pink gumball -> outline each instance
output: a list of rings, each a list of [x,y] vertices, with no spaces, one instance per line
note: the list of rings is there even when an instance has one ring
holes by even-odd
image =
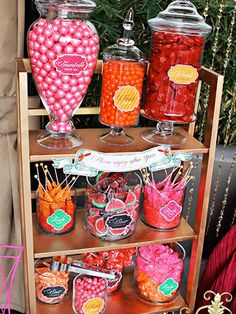
[[[40,59],[41,54],[37,51],[34,52],[34,56],[36,59]]]
[[[54,34],[53,32],[52,38],[54,41],[55,42],[59,42],[60,36],[60,34],[56,32]],[[56,31],[55,29],[54,31]]]
[[[72,125],[71,124],[67,124],[66,126],[66,130],[67,132],[71,132],[72,130]]]
[[[43,69],[40,70],[40,74],[42,77],[46,77],[48,75],[47,71],[46,71]]]
[[[60,34],[65,35],[68,33],[68,28],[64,26],[62,26],[59,30]]]
[[[85,50],[86,49],[82,46],[80,46],[76,48],[76,53],[80,54],[84,54]]]
[[[72,24],[69,28],[69,32],[70,34],[74,34],[74,33],[76,29]]]
[[[74,20],[74,25],[79,26],[80,26],[82,22],[79,20]]]
[[[59,128],[59,132],[65,133],[66,128],[64,126],[60,126]]]
[[[89,62],[93,61],[93,57],[90,53],[87,57],[87,61]]]
[[[83,36],[82,32],[78,31],[76,31],[74,35],[75,38],[80,40],[84,37]]]
[[[61,38],[60,36],[59,42],[61,46],[65,47],[68,43],[69,41],[70,43],[70,38],[65,37],[67,36],[62,36]]]
[[[93,62],[89,62],[88,64],[88,68],[92,70],[94,69],[95,65],[95,63]]]
[[[90,76],[91,72],[90,70],[84,70],[83,74],[84,72],[84,76]]]
[[[47,83],[43,82],[42,83],[41,85],[42,87],[45,91],[45,96],[46,94],[46,92],[49,86]]]
[[[34,68],[34,74],[35,74],[39,73],[41,69],[36,66]]]
[[[61,20],[57,18],[53,20],[52,23],[54,25],[60,25],[61,24]]]
[[[42,44],[39,48],[39,52],[43,54],[45,54],[47,51],[47,47],[46,47],[43,45]]]
[[[62,86],[62,80],[59,78],[57,78],[54,83],[59,87]]]
[[[61,79],[63,83],[68,83],[70,80],[70,76],[66,75],[62,75],[62,78]]]
[[[49,97],[47,100],[48,104],[50,104],[54,105],[55,101],[55,98],[53,97]]]
[[[91,81],[91,77],[87,76],[84,77],[84,82],[88,85]]]
[[[72,106],[76,104],[76,99],[74,98],[70,100],[69,103],[71,106]]]
[[[41,26],[37,26],[36,29],[36,33],[38,34],[42,34],[44,32],[44,28]]]
[[[57,79],[58,75],[56,71],[52,70],[54,71],[52,71],[49,73],[49,77],[54,80]]]
[[[48,85],[49,83],[49,85],[53,83],[53,81],[48,75],[44,80]]]
[[[48,60],[46,56],[47,55],[41,55],[40,60],[43,64],[44,63],[48,62]]]
[[[58,123],[56,122],[52,122],[50,125],[50,129],[53,131],[57,132],[59,130]]]
[[[63,85],[62,83],[61,89],[65,92],[69,91],[71,87],[70,86],[68,83],[64,83]]]
[[[64,48],[64,52],[68,54],[72,54],[74,51],[74,47],[72,45],[68,45]]]
[[[28,48],[34,51],[33,48],[34,50],[34,42],[33,41],[29,41],[28,47],[30,47]]]
[[[45,63],[43,67],[45,71],[49,72],[52,68],[52,67],[49,63]]]
[[[95,40],[92,38],[90,38],[89,41],[89,45],[92,47],[96,45]]]
[[[99,47],[97,46],[93,46],[91,49],[93,53],[97,53],[99,51]]]
[[[73,111],[74,110],[70,108],[67,112],[68,117],[69,116],[72,115]]]
[[[43,63],[39,60],[37,60],[36,65],[38,68],[42,68],[43,67]]]
[[[55,97],[60,99],[64,97],[65,96],[65,92],[62,90],[58,90],[55,96]]]
[[[46,90],[46,97],[48,97],[49,98],[54,96],[54,93],[49,90]]]
[[[71,86],[70,88],[70,92],[74,94],[75,93],[79,90],[78,89],[77,85],[75,86]]]
[[[67,99],[65,100],[70,100],[74,97],[72,93],[66,93],[65,97]]]
[[[67,104],[68,105],[66,105],[63,107],[65,112],[66,112],[71,109],[71,106]]]
[[[84,76],[82,76],[78,78],[78,82],[79,84],[83,84],[84,82]]]
[[[52,48],[54,44],[54,42],[52,38],[48,38],[47,40],[46,38],[45,45],[47,48]]]
[[[81,96],[81,92],[79,91],[74,94],[74,98],[76,99]]]
[[[55,103],[53,107],[55,108],[53,109],[57,111],[61,109],[61,105],[59,103]]]
[[[53,29],[53,27],[50,23],[45,30],[44,33],[46,37],[50,37],[52,35]]]
[[[60,54],[62,52],[62,48],[61,44],[58,43],[54,45],[53,50],[56,54]]]
[[[37,37],[37,41],[39,44],[43,44],[45,40],[45,37],[41,34],[40,33]]]
[[[77,84],[77,79],[76,79],[72,77],[69,82],[69,85],[72,86],[76,86]]]
[[[67,106],[67,100],[65,98],[61,98],[59,101],[59,104],[64,107],[66,104]]]
[[[88,46],[89,47],[85,47],[85,52],[88,56],[89,55],[92,53],[92,48]]]
[[[47,58],[49,59],[53,59],[54,61],[55,57],[55,53],[51,50],[48,50],[46,54]]]
[[[41,47],[39,43],[38,42],[34,42],[34,50],[39,51],[40,47]]]
[[[71,42],[71,43],[74,48],[78,47],[81,41],[80,39],[73,38]]]
[[[33,32],[32,32],[31,36],[31,40],[34,41],[36,41],[37,37],[37,34]]]
[[[95,43],[98,43],[99,41],[99,36],[95,34],[94,36],[93,34],[93,39]]]
[[[57,86],[56,86],[52,84],[49,86],[49,89],[53,94],[56,93],[58,89]]]
[[[59,109],[57,112],[57,116],[60,117],[64,114],[64,110],[63,109]]]
[[[38,75],[37,76],[36,78],[37,82],[42,83],[44,79],[42,76]]]
[[[87,38],[83,38],[81,42],[84,47],[87,47],[89,43],[89,42]]]
[[[30,58],[31,65],[36,65],[37,61],[37,59],[33,57]]]

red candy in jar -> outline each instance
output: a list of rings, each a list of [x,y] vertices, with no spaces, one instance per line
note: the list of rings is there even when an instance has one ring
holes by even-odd
[[[210,32],[211,28],[198,13],[194,5],[188,1],[173,1],[164,12],[159,13],[157,17],[148,21],[153,33],[148,76],[146,93],[146,97],[143,114],[149,118],[155,120],[162,122],[169,122],[188,123],[194,121],[195,117],[194,112],[194,104],[196,91],[201,63],[201,59],[206,35]]]

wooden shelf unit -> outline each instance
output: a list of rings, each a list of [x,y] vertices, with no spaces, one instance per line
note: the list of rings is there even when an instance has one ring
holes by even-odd
[[[51,150],[37,144],[35,138],[40,131],[29,131],[29,118],[33,116],[40,116],[47,115],[46,110],[42,109],[29,109],[29,102],[27,76],[31,71],[28,59],[17,59],[17,93],[18,115],[18,152],[21,212],[22,239],[24,246],[24,279],[27,314],[68,314],[73,313],[70,299],[58,305],[52,306],[36,302],[34,276],[34,258],[47,257],[60,254],[68,255],[80,253],[86,251],[97,251],[103,249],[107,250],[115,248],[121,248],[159,243],[165,243],[173,241],[179,241],[192,240],[192,250],[186,292],[186,301],[180,296],[173,302],[162,306],[158,305],[147,304],[139,299],[135,294],[133,286],[132,274],[126,274],[122,289],[109,299],[106,313],[124,314],[130,309],[136,314],[166,312],[179,309],[187,305],[193,314],[199,275],[207,215],[214,159],[223,83],[223,76],[203,67],[201,71],[196,100],[196,109],[198,104],[202,81],[209,85],[210,89],[209,100],[209,105],[206,122],[206,134],[204,143],[200,143],[193,136],[195,124],[190,124],[187,131],[179,127],[180,132],[187,136],[187,142],[173,151],[192,152],[196,154],[203,154],[198,200],[196,210],[196,219],[194,231],[183,218],[180,226],[174,230],[167,232],[159,232],[145,226],[139,221],[136,232],[128,239],[112,243],[98,240],[87,233],[82,226],[82,214],[78,215],[75,231],[70,234],[62,236],[50,236],[38,232],[35,227],[35,218],[32,212],[32,199],[35,193],[31,191],[31,183],[30,162],[49,161],[54,157],[73,156],[78,149],[69,151]],[[85,140],[84,145],[80,147],[106,152],[128,152],[141,151],[154,146],[142,140],[140,136],[141,128],[131,128],[126,131],[135,137],[135,143],[127,147],[119,148],[106,146],[97,140],[98,136],[103,133],[106,129],[81,129],[77,131]],[[79,108],[76,114],[98,114],[98,108]],[[95,73],[101,73],[102,61],[98,61]]]

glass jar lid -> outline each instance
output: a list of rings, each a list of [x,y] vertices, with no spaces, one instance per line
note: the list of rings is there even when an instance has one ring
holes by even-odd
[[[87,13],[91,13],[96,7],[96,3],[90,0],[40,0],[35,0],[35,4],[36,4],[38,10],[40,11],[44,9],[53,9],[58,11],[62,10],[63,11]]]
[[[196,8],[190,1],[184,0],[177,0],[170,3],[166,10],[159,13],[156,18],[148,20],[149,25],[153,31],[166,31],[186,33],[198,34],[207,35],[211,30],[211,26],[205,23],[204,18],[198,13]]]
[[[132,8],[130,8],[124,20],[123,25],[123,37],[118,39],[116,44],[110,46],[103,51],[103,56],[105,61],[110,60],[121,60],[126,61],[145,62],[146,58],[145,54],[136,47],[134,42],[131,38],[132,31],[134,27],[134,12]]]

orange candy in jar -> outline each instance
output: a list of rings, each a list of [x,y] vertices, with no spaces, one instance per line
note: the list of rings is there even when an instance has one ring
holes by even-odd
[[[100,106],[100,121],[104,124],[111,126],[124,127],[137,125],[136,124],[138,120],[142,91],[143,82],[145,71],[145,67],[143,63],[118,60],[112,60],[105,63],[103,69],[102,88]]]
[[[111,127],[111,131],[109,133],[102,135],[99,139],[107,145],[124,146],[134,143],[134,139],[123,131],[123,127],[129,127],[137,125],[142,95],[143,80],[146,68],[146,57],[134,44],[134,42],[131,38],[131,33],[134,25],[133,18],[134,10],[130,8],[123,23],[124,32],[122,38],[118,39],[117,43],[107,48],[103,52],[103,68],[102,87],[100,103],[100,122]]]

